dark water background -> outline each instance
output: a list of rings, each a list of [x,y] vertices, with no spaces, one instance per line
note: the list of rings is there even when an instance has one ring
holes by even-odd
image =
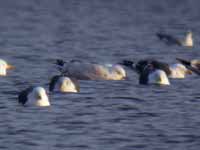
[[[50,96],[52,106],[48,108],[26,107],[19,106],[17,102],[17,93],[30,85],[42,85],[46,87],[50,77],[58,73],[52,63],[55,58],[61,58],[66,60],[75,59],[105,63],[115,63],[126,58],[137,60],[148,57],[153,57],[171,63],[176,63],[175,57],[192,58],[199,58],[200,54],[200,1],[196,0],[31,0],[8,0],[0,2],[0,56],[17,67],[14,71],[10,71],[7,77],[0,78],[0,149],[33,150],[55,150],[59,149],[74,150],[159,150],[163,149],[170,150],[198,150],[200,146],[200,96],[199,89],[200,78],[194,75],[182,80],[171,80],[171,85],[162,87],[154,86],[142,86],[138,84],[137,76],[134,72],[128,71],[129,80],[123,81],[81,81],[81,94],[62,94],[56,93]],[[174,46],[168,46],[158,40],[155,36],[156,31],[165,31],[182,38],[187,30],[192,30],[194,34],[194,41],[195,47],[191,49]]]

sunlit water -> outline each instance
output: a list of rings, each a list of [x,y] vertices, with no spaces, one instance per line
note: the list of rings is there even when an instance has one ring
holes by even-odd
[[[8,0],[0,3],[0,56],[16,67],[16,69],[8,72],[8,77],[0,77],[0,149],[39,150],[53,150],[57,149],[78,150],[131,150],[135,149],[148,150],[168,149],[181,150],[197,150],[200,146],[200,97],[199,88],[200,78],[194,75],[182,80],[171,80],[171,86],[144,86],[138,84],[138,75],[132,71],[128,70],[128,79],[124,81],[80,81],[81,92],[77,94],[66,94],[54,93],[50,95],[51,107],[47,108],[39,108],[31,106],[26,107],[20,106],[17,102],[17,93],[30,85],[41,85],[46,87],[51,76],[58,74],[53,63],[56,58],[61,58],[65,60],[78,59],[86,61],[105,63],[116,63],[129,58],[136,61],[143,58],[150,57],[172,63],[176,62],[175,58],[180,57],[190,59],[200,57],[200,31],[199,27],[200,21],[199,1],[182,0],[178,1],[130,0],[72,0],[36,0],[32,1],[24,0]],[[166,45],[156,38],[155,33],[159,31],[164,31],[183,39],[186,30],[193,30],[195,47],[190,49],[182,47]]]

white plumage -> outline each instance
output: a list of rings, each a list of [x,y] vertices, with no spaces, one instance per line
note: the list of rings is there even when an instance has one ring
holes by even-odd
[[[73,77],[82,80],[123,80],[126,76],[126,72],[122,66],[120,65],[104,65],[93,63],[88,63],[76,61],[72,61],[74,62],[66,62],[64,66],[62,67],[61,68],[61,72],[70,77]]]
[[[192,32],[190,31],[188,32],[187,33],[184,41],[182,41],[182,45],[188,47],[193,47],[193,43]]]
[[[52,78],[49,85],[49,91],[53,91],[68,92],[79,92],[80,90],[80,88],[78,80],[74,79],[75,78],[71,78],[64,76],[56,76],[52,77]]]
[[[13,66],[8,64],[5,60],[1,59],[0,60],[0,76],[6,76],[7,74],[7,69],[13,69],[14,67]]]
[[[187,69],[184,65],[180,64],[173,64],[169,66],[171,73],[169,76],[171,78],[177,78],[182,79],[180,78],[185,78],[185,76],[192,73],[191,71]]]
[[[148,83],[151,84],[155,84],[166,85],[170,85],[170,83],[166,74],[163,70],[157,69],[156,70],[150,73],[149,72],[148,79]]]
[[[45,106],[50,106],[49,98],[48,97],[46,91],[43,87],[31,87],[29,88],[28,88],[21,92],[20,93],[18,98],[19,102],[20,103],[24,105],[26,104],[40,106],[44,107]]]

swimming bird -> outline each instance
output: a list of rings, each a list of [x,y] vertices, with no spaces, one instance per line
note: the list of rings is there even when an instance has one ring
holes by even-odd
[[[180,64],[170,64],[170,65],[167,63],[153,59],[152,59],[146,58],[148,59],[139,60],[138,62],[134,63],[133,61],[129,60],[125,60],[120,64],[122,64],[134,70],[139,73],[141,73],[148,65],[152,65],[154,69],[157,69],[165,71],[165,72],[169,79],[170,78],[185,78],[186,75],[191,74],[191,71],[187,69],[184,65]]]
[[[169,79],[168,78],[166,74],[163,70],[158,69],[154,69],[150,67],[150,70],[148,67],[142,72],[141,73],[139,77],[139,83],[142,84],[151,84],[166,85],[170,85]]]
[[[163,63],[158,63],[157,61],[149,59],[145,60],[141,60],[136,63],[136,64],[132,61],[128,60],[124,60],[121,64],[126,66],[136,71],[139,75],[139,83],[142,84],[151,84],[166,85],[170,85],[170,84],[167,73],[169,74],[169,72],[170,72],[167,64]]]
[[[176,58],[178,61],[182,63],[185,67],[198,75],[200,75],[200,60],[196,59],[190,60],[191,61],[180,58]]]
[[[38,106],[42,106],[42,107],[46,106],[50,106],[49,98],[48,97],[46,91],[43,87],[30,87],[26,89],[19,93],[18,98],[18,102],[23,105],[28,104],[30,104]]]
[[[175,64],[173,64],[169,65],[169,68],[171,72],[169,76],[169,78],[173,78],[182,79],[186,77],[187,75],[191,75],[192,73],[192,71],[186,68],[183,64],[177,63]]]
[[[11,65],[6,62],[5,60],[1,59],[0,60],[0,76],[6,76],[7,74],[7,70],[12,69],[14,69],[14,66]]]
[[[135,67],[136,71],[140,73],[141,72],[148,66],[150,65],[153,66],[154,69],[157,69],[165,71],[165,73],[169,76],[171,74],[171,70],[169,69],[169,65],[167,63],[153,59],[150,59],[146,58],[148,59],[143,59],[138,61],[135,65]]]
[[[78,80],[74,78],[72,78],[65,76],[59,75],[55,75],[57,76],[53,76],[50,81],[49,87],[49,91],[51,92],[57,90],[55,91],[66,92],[79,92],[80,90],[80,86]]]
[[[67,62],[66,62],[62,60],[57,60],[56,63],[59,67],[60,72],[65,75],[71,77],[81,80],[123,80],[126,76],[126,72],[124,68],[120,65],[119,64],[113,65],[110,64],[108,65],[105,64],[103,65],[96,63],[83,62],[78,60],[74,60]]]
[[[192,32],[190,31],[189,30],[186,34],[186,36],[184,40],[181,40],[171,35],[164,33],[156,33],[156,35],[159,39],[164,41],[169,45],[174,45],[174,44],[176,45],[188,47],[193,47],[193,43]]]

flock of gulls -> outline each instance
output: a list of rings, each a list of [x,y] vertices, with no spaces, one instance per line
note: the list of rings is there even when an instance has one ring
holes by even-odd
[[[80,91],[79,80],[125,80],[127,77],[126,69],[130,69],[134,71],[138,74],[139,78],[139,84],[145,84],[170,85],[170,78],[185,78],[187,75],[194,74],[200,75],[200,60],[196,59],[190,60],[186,60],[182,58],[175,58],[179,62],[175,64],[170,64],[157,60],[148,58],[134,62],[130,60],[124,60],[117,64],[104,64],[104,65],[96,63],[85,62],[78,60],[65,61],[60,59],[56,60],[55,63],[60,73],[60,74],[52,77],[49,84],[49,92],[57,91],[65,93],[67,92],[71,92],[75,93]],[[50,106],[50,102],[45,88],[39,86],[37,87],[30,87],[20,92],[18,96],[18,102],[23,105],[31,104],[38,106]],[[159,39],[162,40],[168,44],[175,44],[181,46],[193,47],[192,33],[188,32],[184,40],[180,40],[170,35],[163,33],[158,33],[156,34]],[[7,76],[7,70],[15,68],[4,60],[0,58],[0,76]]]

